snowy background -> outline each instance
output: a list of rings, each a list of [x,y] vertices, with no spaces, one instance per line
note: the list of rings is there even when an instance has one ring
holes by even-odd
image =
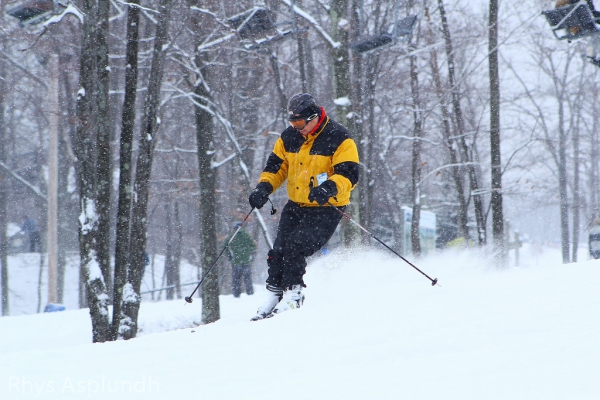
[[[441,287],[432,287],[426,278],[399,259],[379,249],[363,249],[317,257],[310,262],[306,278],[306,302],[303,308],[261,322],[248,321],[266,294],[259,284],[255,296],[221,296],[221,321],[205,326],[197,326],[201,311],[200,298],[188,305],[182,300],[141,303],[139,337],[133,340],[91,344],[91,321],[87,309],[73,310],[75,300],[67,293],[68,311],[0,318],[0,399],[52,399],[75,398],[110,399],[367,399],[597,399],[600,392],[600,350],[598,346],[600,295],[600,260],[562,265],[559,249],[525,244],[520,253],[520,267],[513,266],[504,270],[493,269],[484,254],[464,251],[446,251],[416,262],[429,276],[438,278]],[[26,299],[36,297],[38,262],[32,254],[11,258],[12,299],[13,312],[34,313]]]

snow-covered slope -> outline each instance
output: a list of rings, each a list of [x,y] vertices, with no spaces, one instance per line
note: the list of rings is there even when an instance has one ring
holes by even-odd
[[[82,398],[113,399],[295,399],[597,399],[600,392],[600,349],[598,345],[600,297],[600,260],[561,266],[558,255],[550,257],[528,250],[522,254],[524,267],[499,271],[489,268],[484,257],[452,251],[419,261],[417,265],[431,276],[439,278],[440,287],[432,287],[427,279],[400,260],[385,253],[366,250],[330,255],[313,260],[308,270],[305,307],[260,322],[248,322],[264,295],[264,291],[237,299],[227,296],[221,297],[222,319],[215,324],[158,333],[179,326],[191,326],[200,314],[200,299],[189,305],[182,300],[156,303],[143,303],[140,319],[144,335],[134,340],[91,345],[89,317],[86,310],[0,318],[0,399],[40,398],[45,399]]]

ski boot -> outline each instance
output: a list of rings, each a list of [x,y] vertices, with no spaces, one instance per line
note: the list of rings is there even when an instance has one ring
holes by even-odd
[[[259,307],[255,316],[251,318],[251,321],[255,321],[267,318],[272,312],[276,305],[282,300],[283,296],[283,289],[273,286],[267,285],[267,300]]]
[[[298,284],[288,289],[283,293],[283,297],[279,303],[275,306],[271,313],[268,317],[290,310],[300,308],[303,304],[305,297],[302,293],[302,285]]]

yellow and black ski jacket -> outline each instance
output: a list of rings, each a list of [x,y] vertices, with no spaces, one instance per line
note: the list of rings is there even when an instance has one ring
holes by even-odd
[[[325,111],[321,108],[320,123],[312,133],[305,138],[299,131],[292,127],[286,128],[275,144],[274,148],[260,177],[259,182],[266,182],[270,184],[275,192],[287,178],[287,190],[290,200],[302,206],[319,206],[316,202],[309,202],[308,197],[311,187],[322,183],[326,179],[334,182],[337,188],[337,194],[329,201],[336,206],[343,206],[350,203],[350,193],[357,183],[359,178],[359,159],[356,144],[345,127],[326,116]]]

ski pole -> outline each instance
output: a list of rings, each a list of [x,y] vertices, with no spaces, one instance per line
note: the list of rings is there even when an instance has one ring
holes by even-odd
[[[390,247],[372,233],[358,223],[347,214],[337,207],[328,202],[328,204],[340,213],[351,222],[354,224],[364,232],[370,236],[396,255],[427,278],[432,282],[432,286],[435,286],[439,280],[437,278],[433,279],[426,274],[410,262],[405,258]],[[439,288],[441,286],[438,284]]]
[[[240,224],[240,225],[223,248],[213,263],[205,274],[203,273],[202,278],[193,291],[189,296],[185,297],[185,301],[188,303],[192,303],[193,301],[192,297],[198,289],[202,284],[205,278],[206,278],[218,261],[235,237],[251,214],[255,210],[254,206],[250,211],[245,217]]]

